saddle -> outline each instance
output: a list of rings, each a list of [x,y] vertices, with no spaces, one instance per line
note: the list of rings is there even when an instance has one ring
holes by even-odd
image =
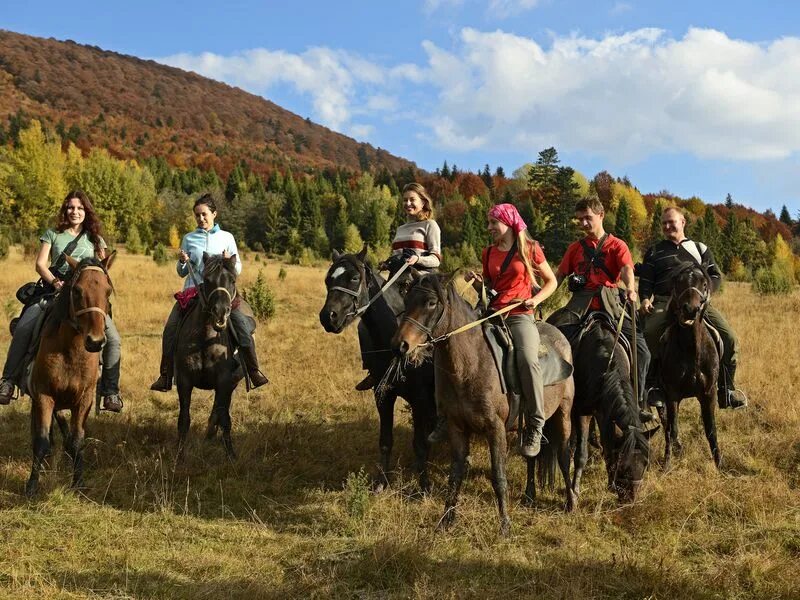
[[[582,339],[590,330],[596,324],[610,332],[616,336],[617,322],[605,311],[589,311],[582,319],[574,319],[574,313],[557,311],[548,318],[548,322],[557,327],[565,336],[574,350],[580,343]],[[632,364],[632,352],[629,340],[623,335],[619,335],[618,343],[625,353],[630,364]]]

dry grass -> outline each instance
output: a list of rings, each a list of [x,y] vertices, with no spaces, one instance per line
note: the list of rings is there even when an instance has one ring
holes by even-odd
[[[278,282],[279,264],[267,263],[264,273],[278,300],[277,318],[257,331],[260,355],[272,382],[266,389],[234,396],[233,411],[238,460],[228,464],[220,444],[201,440],[211,402],[207,392],[195,392],[192,435],[186,463],[175,467],[177,395],[151,393],[147,388],[156,375],[160,332],[177,279],[171,267],[158,267],[147,257],[122,256],[111,271],[118,291],[114,309],[123,338],[125,413],[90,418],[86,495],[67,492],[70,464],[59,451],[53,459],[38,500],[30,503],[21,495],[30,467],[28,398],[1,409],[0,423],[0,591],[7,598],[90,598],[432,597],[482,597],[512,594],[550,598],[797,598],[800,588],[800,460],[799,341],[794,329],[800,296],[759,300],[743,285],[729,285],[717,301],[743,339],[740,380],[751,396],[750,410],[718,416],[724,470],[715,471],[702,435],[696,402],[686,401],[682,415],[685,455],[665,474],[656,463],[646,479],[641,503],[621,508],[604,489],[604,471],[599,456],[592,457],[578,513],[569,516],[560,511],[561,492],[547,492],[534,511],[516,504],[523,487],[524,465],[518,457],[510,460],[513,532],[509,539],[499,538],[485,449],[476,443],[475,470],[465,486],[459,523],[447,535],[433,532],[442,507],[448,459],[443,451],[434,456],[434,495],[413,501],[409,417],[397,408],[398,485],[382,496],[365,495],[364,478],[349,474],[371,469],[377,457],[377,418],[371,397],[351,390],[361,375],[354,329],[339,336],[324,333],[316,318],[323,299],[323,270],[288,266],[286,281]],[[14,289],[32,276],[30,261],[15,254],[1,265],[0,304],[11,306]],[[256,278],[258,263],[246,262],[244,286]],[[3,358],[8,339],[5,319],[0,334]],[[657,437],[653,452],[663,454],[663,438]]]

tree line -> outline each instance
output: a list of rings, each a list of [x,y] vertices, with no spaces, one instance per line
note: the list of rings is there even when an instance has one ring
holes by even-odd
[[[793,283],[799,274],[800,226],[784,206],[779,218],[759,215],[761,226],[728,196],[725,204],[715,207],[696,198],[682,199],[665,192],[643,195],[626,177],[616,178],[603,170],[590,180],[569,166],[562,165],[556,148],[547,148],[508,177],[501,166],[492,171],[488,164],[474,173],[446,163],[432,173],[416,172],[409,168],[393,173],[330,169],[311,171],[276,170],[264,176],[251,170],[245,161],[238,162],[224,178],[214,171],[171,167],[163,157],[147,157],[138,161],[118,159],[101,147],[82,152],[67,137],[45,129],[34,119],[0,149],[0,234],[11,242],[24,242],[52,224],[54,214],[69,189],[80,188],[89,193],[104,224],[106,238],[112,243],[124,242],[132,249],[152,250],[158,244],[175,248],[183,234],[195,228],[190,208],[198,194],[210,192],[218,199],[220,224],[233,233],[241,246],[307,264],[330,256],[332,249],[355,251],[365,243],[381,258],[388,255],[394,229],[405,220],[400,198],[403,185],[416,180],[424,185],[434,200],[435,217],[441,226],[446,268],[477,265],[481,249],[489,242],[485,221],[488,207],[501,201],[515,204],[552,261],[560,259],[568,244],[580,236],[573,219],[574,202],[589,193],[596,193],[606,209],[606,228],[625,240],[637,257],[661,237],[660,212],[668,205],[680,206],[687,215],[689,236],[710,246],[724,271],[735,279],[748,280],[760,272],[778,270]]]

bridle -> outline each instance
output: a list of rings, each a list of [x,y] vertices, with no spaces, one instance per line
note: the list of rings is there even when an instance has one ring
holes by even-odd
[[[332,286],[328,288],[328,292],[337,291],[347,294],[353,298],[353,310],[345,316],[348,317],[359,317],[368,310],[370,306],[388,290],[410,266],[408,263],[404,263],[380,289],[373,297],[369,298],[369,285],[367,279],[367,273],[366,269],[362,263],[356,263],[360,276],[358,290],[354,290],[341,286]],[[329,273],[333,270],[336,265],[346,261],[340,260],[333,264],[329,269]]]
[[[710,298],[709,290],[703,291],[695,286],[691,286],[684,289],[676,296],[673,291],[674,310],[680,310],[680,304],[682,299],[688,294],[692,292],[697,293],[700,298],[700,306],[697,317],[684,324],[683,319],[678,319],[679,325],[683,327],[691,326],[698,320],[702,321]],[[693,268],[691,272],[693,273],[699,269]],[[707,287],[709,287],[707,282]]]
[[[96,306],[91,306],[76,310],[75,307],[74,296],[72,292],[82,274],[87,271],[98,271],[103,273],[111,284],[110,278],[106,270],[100,266],[89,265],[78,268],[73,275],[68,285],[70,289],[70,310],[69,314],[71,323],[77,328],[77,318],[87,313],[96,312],[102,314],[104,319],[107,317],[106,311]]]
[[[433,326],[429,327],[417,320],[407,315],[403,316],[402,322],[407,322],[421,331],[426,334],[426,342],[429,344],[433,344],[438,340],[433,333],[439,327],[445,316],[445,306],[438,294],[433,291],[424,291],[425,295],[430,298],[435,298],[440,311]],[[412,293],[411,289],[408,294]]]

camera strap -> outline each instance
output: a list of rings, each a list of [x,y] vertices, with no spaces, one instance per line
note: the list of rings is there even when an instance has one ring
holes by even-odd
[[[517,239],[515,238],[510,249],[506,255],[501,266],[496,279],[499,279],[507,269],[515,254],[518,246],[517,243]],[[491,300],[488,300],[488,295],[485,284],[484,287],[484,291],[482,295],[483,297],[484,305],[488,308],[496,296],[496,295],[491,298]],[[484,272],[488,272],[489,258],[494,245],[489,245],[487,250],[484,267]],[[494,285],[490,289],[494,290]]]
[[[588,279],[592,267],[601,270],[613,283],[614,279],[605,264],[605,253],[602,252],[602,248],[607,239],[609,234],[604,234],[600,239],[596,248],[592,248],[586,241],[585,238],[579,241],[583,249],[586,266],[584,276]]]

